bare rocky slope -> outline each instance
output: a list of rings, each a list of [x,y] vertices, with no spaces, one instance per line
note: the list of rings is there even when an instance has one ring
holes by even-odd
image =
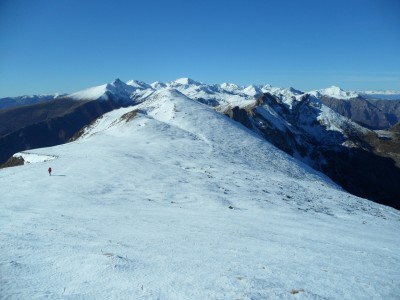
[[[257,100],[257,105],[243,108],[236,107],[225,109],[224,113],[253,131],[258,133],[275,146],[324,173],[349,192],[374,201],[400,209],[400,190],[399,186],[400,178],[400,169],[395,162],[399,163],[400,141],[398,134],[394,127],[391,137],[380,138],[374,131],[364,131],[350,123],[342,125],[343,133],[337,131],[329,130],[317,120],[319,108],[315,106],[307,94],[290,109],[277,97],[267,92]],[[272,109],[283,122],[278,125],[266,111]],[[353,145],[348,147],[344,143]]]
[[[360,96],[347,100],[340,99],[324,96],[320,98],[321,102],[340,114],[367,128],[375,130],[386,129],[394,125],[400,121],[400,100],[392,100],[366,99]]]
[[[5,163],[14,153],[25,150],[53,146],[68,142],[71,137],[84,126],[90,123],[101,115],[118,107],[117,103],[110,101],[77,101],[65,98],[42,103],[13,108],[0,111],[0,164]]]

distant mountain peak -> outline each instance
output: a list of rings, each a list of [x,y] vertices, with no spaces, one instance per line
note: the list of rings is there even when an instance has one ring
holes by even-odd
[[[113,85],[126,84],[123,82],[118,78],[113,81]]]
[[[312,91],[309,93],[317,97],[324,96],[339,99],[347,100],[349,99],[358,97],[360,95],[356,92],[352,91],[345,91],[339,87],[334,85],[331,85],[333,86],[327,88],[318,90]]]
[[[150,85],[144,82],[136,80],[129,80],[126,84],[132,87],[139,89],[144,89],[153,88]]]
[[[288,90],[292,93],[296,95],[298,95],[305,94],[303,92],[292,87],[289,87]]]
[[[239,87],[239,86],[233,83],[224,82],[223,84],[222,82],[221,86],[220,84],[221,88],[228,89],[233,89],[231,88],[238,89]]]
[[[178,79],[172,82],[174,83],[184,85],[201,85],[201,83],[194,80],[190,78],[184,77]]]
[[[110,96],[112,97],[116,97],[121,100],[122,99],[129,100],[129,96],[134,90],[132,86],[128,85],[119,79],[117,77],[112,83],[108,83],[98,86],[93,87],[73,93],[66,96],[66,97],[71,98],[77,100],[110,100]]]
[[[260,88],[252,84],[243,89],[243,92],[248,95],[251,96],[255,97],[262,94],[262,92]]]
[[[326,88],[334,91],[343,91],[343,89],[342,89],[338,86],[333,85],[328,88]]]
[[[131,88],[129,85],[118,78],[113,81],[113,82],[106,85],[106,89],[111,92],[114,92],[122,90],[126,90],[126,89],[130,90]]]

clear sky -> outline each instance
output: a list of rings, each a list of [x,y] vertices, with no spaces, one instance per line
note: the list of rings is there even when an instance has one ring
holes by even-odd
[[[292,86],[303,91],[337,85],[345,89],[361,90],[372,89],[400,89],[400,0],[250,0],[242,1],[228,0],[169,1],[75,0],[0,0],[0,97],[61,92],[71,92],[112,81],[116,78],[126,81],[136,79],[150,83],[156,81],[169,81],[182,77],[188,77],[207,83],[231,82],[242,85],[253,84],[269,84],[285,87]]]

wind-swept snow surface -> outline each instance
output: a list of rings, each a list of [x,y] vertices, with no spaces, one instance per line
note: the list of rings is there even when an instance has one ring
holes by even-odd
[[[9,299],[315,299],[397,299],[400,294],[400,238],[398,234],[400,219],[398,211],[347,194],[322,175],[301,164],[229,119],[171,89],[153,92],[146,101],[135,107],[124,108],[108,113],[91,126],[79,140],[60,146],[29,151],[58,158],[51,161],[0,170],[0,298]],[[46,175],[50,162],[54,177]]]

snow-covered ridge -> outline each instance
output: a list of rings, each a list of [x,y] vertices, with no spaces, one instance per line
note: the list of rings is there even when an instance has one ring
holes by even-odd
[[[192,78],[183,77],[169,82],[163,82],[157,81],[150,84],[137,80],[129,80],[125,83],[119,79],[112,82],[89,88],[69,94],[60,94],[52,95],[53,98],[66,97],[78,100],[111,100],[117,98],[128,103],[132,101],[142,100],[156,90],[167,88],[174,88],[191,98],[200,99],[212,105],[220,104],[225,105],[239,103],[245,100],[254,100],[263,94],[267,92],[279,97],[291,107],[293,98],[305,93],[291,87],[287,88],[271,86],[270,84],[241,86],[234,83],[208,84],[191,79]],[[318,98],[323,96],[346,100],[360,96],[367,98],[378,99],[400,99],[400,91],[389,90],[387,91],[346,91],[336,86],[332,86],[324,89],[308,91],[308,93]],[[16,101],[23,102],[25,98],[48,98],[48,95],[41,95],[37,96],[31,96],[15,97]],[[12,98],[3,98],[8,100]]]
[[[131,95],[138,89],[142,89],[149,88],[150,86],[140,82],[136,81],[128,81],[128,83],[123,83],[120,79],[116,79],[113,83],[107,83],[102,85],[90,88],[77,92],[67,95],[67,97],[77,100],[111,100],[110,97],[114,96],[124,100],[128,101]]]
[[[58,158],[52,161],[1,170],[0,233],[2,237],[0,261],[1,273],[8,277],[0,283],[0,298],[21,299],[61,298],[96,299],[253,299],[397,299],[400,282],[400,261],[399,212],[346,193],[326,177],[292,158],[237,123],[215,112],[213,108],[199,103],[172,87],[155,91],[137,106],[118,109],[107,113],[87,130],[86,134],[74,142],[50,148],[29,151],[30,155],[50,153]],[[63,176],[47,176],[48,166]],[[135,116],[127,121],[123,117],[135,110]]]
[[[70,94],[67,96],[70,98],[78,100],[88,100],[86,99],[95,100],[101,99],[104,100],[108,100],[108,95],[107,97],[106,93],[108,90],[109,84],[104,84],[99,86],[93,87],[80,91]]]
[[[319,102],[318,97],[325,96],[341,99],[350,99],[358,96],[356,92],[345,91],[335,86],[325,89],[317,90],[306,93],[295,89],[291,87],[287,88],[275,87],[268,85],[257,85],[241,86],[231,83],[215,84],[211,85],[199,82],[189,78],[181,78],[167,83],[155,82],[150,85],[141,81],[131,80],[125,83],[118,79],[112,83],[102,85],[69,95],[76,99],[91,99],[109,100],[111,96],[117,99],[123,98],[126,103],[139,103],[145,101],[155,93],[161,91],[174,89],[189,98],[206,104],[210,106],[219,106],[218,111],[223,111],[236,106],[240,108],[247,108],[255,105],[257,99],[264,93],[268,93],[276,97],[290,109],[290,110],[308,94],[312,96],[316,107],[321,107],[320,114],[317,119],[322,124],[324,124],[331,130],[343,132],[341,126],[354,127],[347,124],[352,121],[347,120],[335,113],[330,109]]]
[[[129,94],[133,98],[137,98],[138,90],[147,96],[156,90],[168,88],[172,88],[176,89],[187,96],[197,99],[214,99],[229,102],[229,96],[234,100],[239,98],[248,100],[250,99],[254,99],[262,94],[262,86],[258,86],[252,85],[245,87],[234,84],[228,83],[208,85],[189,78],[178,78],[180,79],[165,83],[157,81],[150,84],[135,80],[130,80],[124,83],[118,79],[111,83],[90,88],[67,95],[70,97],[79,100],[109,100],[111,94],[119,96]]]

